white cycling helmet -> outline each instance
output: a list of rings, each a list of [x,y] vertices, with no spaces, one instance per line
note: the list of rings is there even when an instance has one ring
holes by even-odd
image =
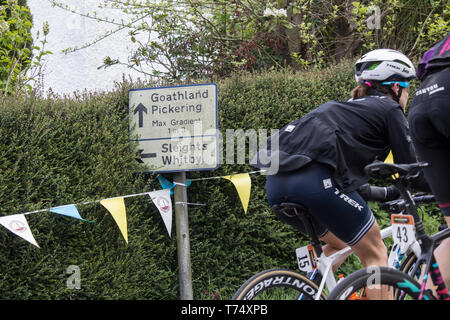
[[[361,57],[355,64],[355,79],[358,84],[368,80],[385,81],[391,81],[395,80],[402,81],[409,81],[417,77],[413,63],[405,55],[398,51],[390,49],[377,49],[372,51],[371,51]]]

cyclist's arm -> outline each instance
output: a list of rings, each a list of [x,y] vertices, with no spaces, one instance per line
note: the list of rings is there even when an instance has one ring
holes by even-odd
[[[368,184],[364,184],[358,188],[358,192],[365,201],[373,201],[384,202],[393,200],[398,199],[400,195],[396,187],[392,185],[387,187],[382,187],[372,186]]]
[[[400,107],[390,110],[387,120],[387,136],[394,158],[394,162],[400,164],[413,163],[418,161],[409,132],[409,128],[407,120]],[[412,179],[411,183],[412,187],[422,191],[430,192],[429,186],[425,179],[423,172],[416,178]]]

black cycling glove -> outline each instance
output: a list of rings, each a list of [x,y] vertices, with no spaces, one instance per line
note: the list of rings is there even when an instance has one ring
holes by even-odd
[[[372,186],[368,184],[365,184],[358,188],[358,193],[362,196],[365,201],[373,201],[384,202],[394,200],[399,198],[400,194],[396,187],[393,185],[386,187],[380,187]]]

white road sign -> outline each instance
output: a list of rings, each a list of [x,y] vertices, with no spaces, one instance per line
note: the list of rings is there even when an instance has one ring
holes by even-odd
[[[187,85],[167,87],[136,89],[129,90],[129,99],[130,136],[139,142],[140,161],[146,164],[150,167],[151,172],[168,172],[215,169],[218,167],[218,119],[217,86],[214,82],[209,84]]]

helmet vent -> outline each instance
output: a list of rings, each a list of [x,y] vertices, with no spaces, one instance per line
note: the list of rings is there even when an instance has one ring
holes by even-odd
[[[374,62],[368,66],[367,70],[373,70],[380,65],[381,62]]]
[[[393,60],[393,61],[401,64],[407,67],[412,67],[410,66],[406,63],[400,60],[396,59],[397,60]]]

